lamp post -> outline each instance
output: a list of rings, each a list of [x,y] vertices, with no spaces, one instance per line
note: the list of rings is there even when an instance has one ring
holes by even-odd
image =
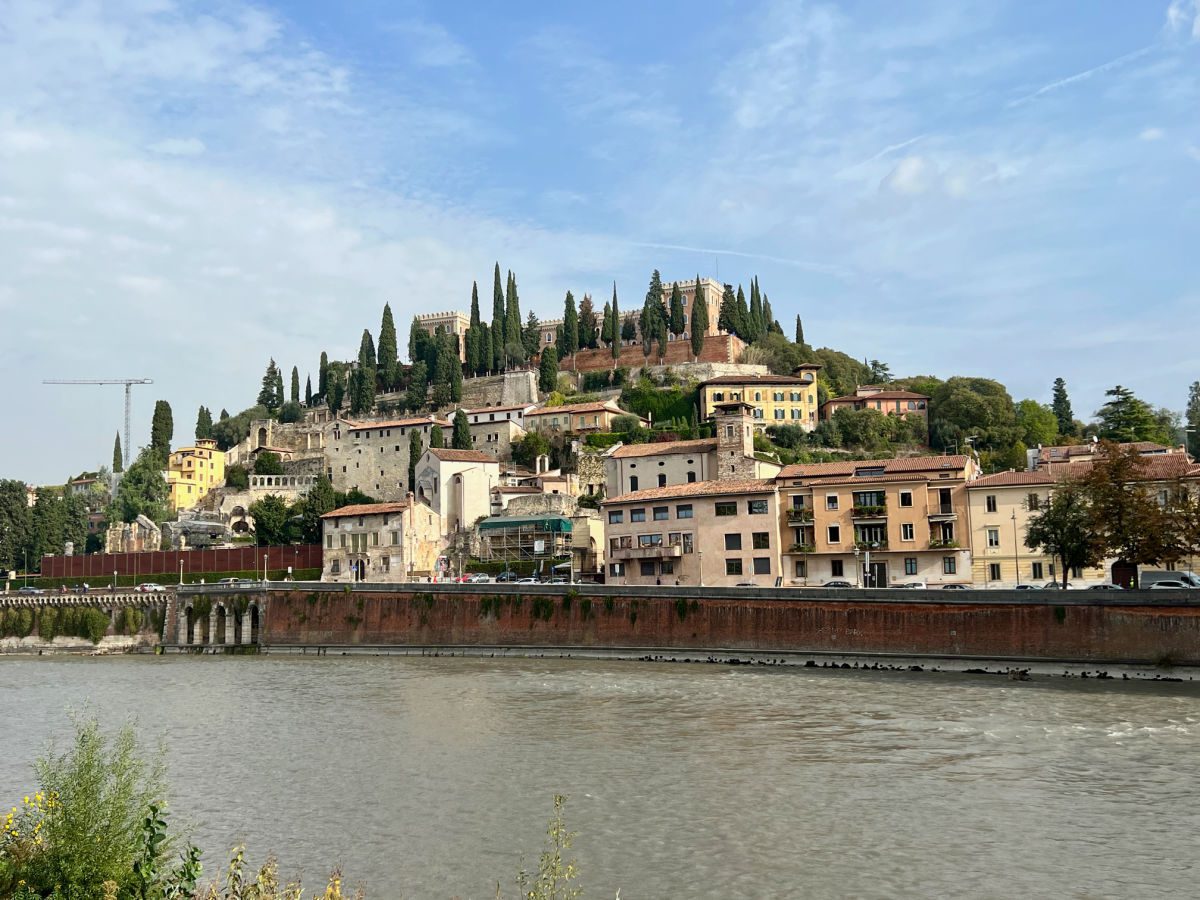
[[[115,569],[113,572],[113,581],[112,590],[115,594],[116,589],[116,585],[117,573]]]
[[[703,550],[697,551],[699,567],[699,586],[704,587],[703,558]]]
[[[1011,515],[1014,537],[1014,563],[1016,574],[1016,581],[1017,587],[1021,585],[1019,566],[1019,545],[1018,540],[1016,515],[1014,509]]]
[[[25,587],[28,587],[28,553],[27,549],[23,551],[24,562],[23,569],[24,583]]]
[[[856,543],[853,549],[855,559],[856,577],[856,586],[861,587],[862,585],[862,571],[859,564],[860,550]]]
[[[179,565],[180,572],[179,577],[179,584],[182,585],[183,583],[183,577],[184,561],[180,558]]]

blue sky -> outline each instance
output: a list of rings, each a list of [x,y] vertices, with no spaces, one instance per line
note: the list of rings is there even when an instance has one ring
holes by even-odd
[[[1089,416],[1118,381],[1155,405],[1181,409],[1197,370],[1197,223],[1200,219],[1200,0],[1031,4],[1026,2],[681,2],[585,4],[227,3],[196,5],[159,0],[95,3],[0,0],[0,383],[7,385],[13,440],[0,441],[0,476],[50,483],[108,460],[121,415],[120,389],[46,388],[43,377],[139,376],[157,381],[137,394],[135,439],[145,443],[154,399],[173,403],[177,438],[190,438],[198,404],[235,411],[251,403],[268,356],[313,376],[320,350],[349,357],[389,301],[403,330],[414,312],[467,307],[472,278],[489,287],[493,261],[517,272],[524,309],[557,316],[566,290],[606,297],[615,279],[626,309],[638,305],[653,267],[670,279],[700,274],[746,284],[756,274],[786,330],[800,313],[810,342],[889,362],[895,374],[978,375],[1001,379],[1016,398],[1047,400],[1054,377],[1066,377],[1078,416]]]

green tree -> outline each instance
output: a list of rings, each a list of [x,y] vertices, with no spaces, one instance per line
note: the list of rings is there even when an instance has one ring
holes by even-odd
[[[351,375],[351,386],[350,409],[352,415],[366,413],[372,410],[374,404],[377,379],[375,367],[376,357],[374,342],[368,329],[364,329],[360,345],[357,367]]]
[[[1055,487],[1048,503],[1043,504],[1031,517],[1026,529],[1025,544],[1029,549],[1038,550],[1059,561],[1061,578],[1065,588],[1071,569],[1097,565],[1103,558],[1103,547],[1093,529],[1092,513],[1086,492],[1077,484],[1071,481],[1063,481]]]
[[[316,480],[311,488],[298,505],[301,518],[299,538],[303,544],[320,544],[322,536],[321,516],[336,508],[336,496],[331,482],[327,476],[321,475]]]
[[[669,300],[668,325],[670,332],[678,338],[685,331],[685,312],[683,298],[678,282],[673,282]]]
[[[277,409],[283,402],[282,392],[277,392],[277,386],[280,380],[280,373],[274,359],[272,357],[262,379],[260,391],[257,398],[257,404],[268,409]]]
[[[977,450],[1008,451],[1021,436],[1012,399],[1002,384],[990,379],[962,377],[952,377],[937,388],[931,399],[930,422],[931,439],[935,448],[943,450],[956,449],[962,453],[967,445],[966,438],[971,437]]]
[[[731,285],[725,283],[719,310],[718,329],[723,332],[730,334],[736,334],[738,325],[737,302]]]
[[[1095,460],[1079,478],[1079,483],[1088,500],[1092,531],[1106,554],[1135,565],[1157,564],[1172,558],[1171,520],[1168,510],[1157,502],[1156,492],[1149,488],[1147,458],[1134,447],[1124,447],[1107,440],[1100,443]]]
[[[635,340],[637,336],[637,327],[633,315],[624,318],[621,329],[621,340],[629,342]],[[620,355],[617,354],[613,357],[615,358]]]
[[[151,427],[150,446],[165,458],[169,454],[173,435],[173,419],[171,407],[167,401],[160,400],[155,403]]]
[[[545,395],[556,389],[558,374],[557,353],[555,347],[549,346],[542,351],[539,367],[538,387]]]
[[[275,476],[283,475],[284,471],[280,457],[276,452],[264,450],[257,454],[254,464],[254,475]]]
[[[872,384],[886,384],[892,381],[892,377],[889,365],[879,360],[871,360],[867,365],[870,372],[870,379]]]
[[[26,488],[24,482],[17,480],[0,480],[0,571],[14,571],[23,564],[21,549],[30,543],[32,521],[31,512],[27,502]]]
[[[513,461],[518,465],[531,469],[535,469],[538,456],[548,455],[550,448],[549,441],[540,433],[536,431],[529,431],[518,444],[512,448]]]
[[[437,345],[436,361],[432,383],[432,402],[435,408],[440,408],[453,402],[454,396],[455,371],[458,371],[459,390],[461,394],[461,368],[451,340],[451,336],[440,330],[436,337]]]
[[[531,358],[539,352],[541,340],[541,329],[540,322],[536,314],[531,309],[527,315],[526,321],[522,333],[522,341],[526,357]]]
[[[1021,441],[1028,447],[1054,444],[1058,431],[1058,420],[1051,408],[1032,399],[1025,399],[1016,404],[1016,419],[1022,433]]]
[[[431,426],[430,435],[429,448],[434,449],[439,449],[444,447],[444,435],[442,427],[436,423]]]
[[[327,404],[332,413],[337,414],[341,409],[345,400],[346,386],[344,371],[340,364],[331,364],[329,374]]]
[[[112,470],[115,473],[121,473],[124,467],[124,463],[121,443],[120,432],[116,433],[113,451]]]
[[[463,450],[473,450],[469,420],[464,410],[460,409],[455,412],[452,437],[452,448]]]
[[[410,332],[407,346],[410,364],[426,358],[426,349],[430,338],[429,334],[422,325],[418,317],[414,316],[410,325]]]
[[[496,261],[494,273],[493,312],[491,326],[492,360],[491,371],[498,373],[503,372],[505,368],[504,352],[506,328],[506,312],[504,291],[501,284],[499,265]]]
[[[769,299],[765,293],[762,296],[763,315],[765,324],[764,327],[764,333],[774,333],[783,334],[782,328],[774,318],[773,313]]]
[[[309,408],[311,408],[313,404],[313,394],[311,380],[311,375],[307,375],[306,377],[304,405]]]
[[[524,345],[522,339],[522,320],[516,279],[511,270],[508,274],[508,286],[506,294],[504,344],[504,349],[508,365],[524,363]]]
[[[751,282],[749,311],[746,318],[747,330],[746,340],[751,343],[755,341],[765,333],[764,311],[756,275]]]
[[[197,420],[195,428],[195,437],[197,440],[210,439],[212,435],[213,422],[212,421],[211,413],[205,406],[201,405],[198,410]]]
[[[579,323],[578,327],[579,349],[594,349],[598,348],[599,328],[593,302],[590,294],[585,294],[579,306]]]
[[[556,347],[556,351],[564,357],[573,354],[580,347],[579,332],[579,319],[575,300],[571,291],[567,291],[564,302],[563,331],[562,343]]]
[[[1106,392],[1106,396],[1111,398],[1096,414],[1098,420],[1096,433],[1100,439],[1120,442],[1152,441],[1167,444],[1171,437],[1165,434],[1148,404],[1138,398],[1128,388],[1118,385]]]
[[[235,463],[226,467],[225,472],[225,486],[235,490],[243,491],[249,489],[249,472],[243,464]]]
[[[1065,436],[1073,436],[1077,434],[1077,429],[1070,401],[1068,396],[1064,379],[1060,377],[1055,379],[1053,387],[1051,408],[1057,420],[1057,434]]]
[[[481,327],[482,323],[480,312],[477,281],[473,281],[472,286],[470,308],[470,318],[466,338],[466,364],[468,372],[473,375],[478,374],[480,370],[482,346],[481,341],[482,336]]]
[[[168,486],[163,474],[167,460],[148,446],[141,451],[124,475],[119,484],[108,514],[108,521],[132,522],[139,515],[144,515],[156,523],[164,521],[167,515]]]
[[[622,344],[622,340],[624,340],[624,324],[621,319],[619,309],[616,285],[614,280],[612,300],[611,302],[612,308],[612,326],[613,340],[610,348],[614,362],[619,360]]]
[[[701,291],[699,274],[697,272],[696,281],[696,286],[693,300],[690,327],[690,338],[693,357],[697,359],[702,353],[706,334],[709,326],[709,318],[706,298]]]
[[[426,404],[428,381],[427,367],[425,361],[416,361],[410,369],[410,379],[405,398],[405,406],[409,411],[418,412],[422,410]]]
[[[385,303],[382,315],[379,339],[376,356],[376,367],[379,384],[383,391],[393,391],[397,389],[399,382],[400,366],[399,362],[396,330],[390,304]]]
[[[294,531],[290,518],[292,514],[289,506],[283,498],[270,494],[250,504],[246,512],[254,519],[256,542],[258,546],[275,546],[291,543]]]
[[[415,493],[416,489],[416,465],[423,452],[421,433],[420,428],[413,428],[409,435],[408,462],[408,491]]]
[[[320,357],[318,377],[318,396],[323,400],[327,397],[329,360],[326,352],[322,351]]]
[[[1194,381],[1189,388],[1188,399],[1185,413],[1187,428],[1187,440],[1188,452],[1195,458],[1200,458],[1200,381]]]
[[[805,342],[801,316],[797,313],[795,327],[795,343],[801,347],[805,346]]]
[[[736,314],[735,318],[737,335],[748,343],[753,343],[754,328],[747,302],[740,284],[736,293]]]

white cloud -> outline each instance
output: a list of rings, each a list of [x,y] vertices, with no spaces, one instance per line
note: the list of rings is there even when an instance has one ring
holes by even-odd
[[[156,153],[169,156],[195,156],[203,154],[206,149],[205,144],[197,138],[168,138],[149,145],[148,149]]]
[[[1185,35],[1193,39],[1200,39],[1200,0],[1172,0],[1166,12],[1166,22],[1168,31],[1175,35]]]
[[[1018,106],[1032,101],[1040,97],[1077,83],[1085,81],[1095,76],[1124,66],[1145,56],[1153,50],[1154,46],[1146,46],[1130,52],[1084,71],[1047,83],[1031,93],[1010,101],[1009,107]]]
[[[1140,140],[1149,142],[1162,140],[1165,136],[1164,130],[1156,127],[1150,127],[1141,131],[1138,136]]]
[[[901,195],[917,195],[928,191],[936,178],[936,173],[930,163],[922,156],[909,156],[902,159],[883,180],[881,187]]]

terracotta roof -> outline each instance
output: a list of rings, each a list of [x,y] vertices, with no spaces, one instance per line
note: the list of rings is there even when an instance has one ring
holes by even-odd
[[[983,477],[970,484],[970,488],[1021,485],[1047,485],[1066,478],[1084,476],[1095,463],[1091,459],[1071,462],[1052,463],[1033,471],[1011,471]],[[1183,452],[1143,457],[1143,481],[1168,481],[1180,478],[1200,478],[1200,464],[1193,463]]]
[[[402,512],[408,508],[407,502],[390,502],[386,503],[352,505],[336,509],[321,516],[322,519],[352,517],[381,514],[386,514]]]
[[[615,449],[611,455],[612,458],[631,458],[664,455],[707,452],[716,449],[718,445],[717,439],[702,439],[686,440],[641,444],[624,445]]]
[[[495,492],[505,494],[516,494],[543,493],[539,488],[530,486],[500,486],[492,489]]]
[[[988,488],[1025,485],[1034,486],[1051,484],[1058,479],[1058,475],[1052,475],[1044,471],[1011,471],[998,473],[980,478],[968,485],[969,489]]]
[[[517,410],[521,410],[536,406],[533,402],[521,404],[485,407],[473,409],[464,409],[463,411],[468,415],[509,411]]]
[[[1051,461],[1058,459],[1069,459],[1074,456],[1081,456],[1094,455],[1098,450],[1099,444],[1087,443],[1073,445],[1054,445],[1043,446],[1038,449],[1039,458],[1044,460]],[[1155,442],[1147,441],[1120,443],[1121,448],[1133,448],[1143,454],[1166,454],[1171,452],[1171,448]]]
[[[857,401],[886,400],[890,399],[903,400],[930,400],[929,396],[905,390],[886,390],[862,394],[846,395],[828,399],[826,403]]]
[[[624,414],[635,415],[631,413],[627,413],[607,400],[594,402],[553,407],[543,407],[526,412],[526,417],[565,413],[569,414],[593,412],[612,412],[618,414]]]
[[[794,376],[752,374],[748,375],[731,375],[721,376],[702,382],[700,387],[711,385],[729,385],[752,384],[771,385],[775,384],[788,385],[795,384],[816,386],[816,379],[806,380]],[[812,368],[820,368],[820,366],[812,366]]]
[[[931,471],[961,470],[967,465],[968,457],[964,455],[947,455],[943,456],[928,456],[875,460],[853,460],[806,464],[795,464],[784,467],[777,477],[779,479],[789,479],[836,476],[853,477],[856,469],[883,467],[885,476],[900,473],[913,473]]]
[[[427,452],[442,461],[467,462],[483,462],[494,463],[498,461],[493,457],[481,451],[446,448],[430,448]]]
[[[353,431],[400,427],[435,424],[446,428],[452,424],[445,420],[431,420],[427,417],[415,417],[406,419],[358,423],[350,426],[348,430]]]
[[[706,481],[649,489],[622,495],[603,501],[601,505],[623,504],[665,499],[752,493],[774,493],[774,479],[743,479],[738,480]]]

